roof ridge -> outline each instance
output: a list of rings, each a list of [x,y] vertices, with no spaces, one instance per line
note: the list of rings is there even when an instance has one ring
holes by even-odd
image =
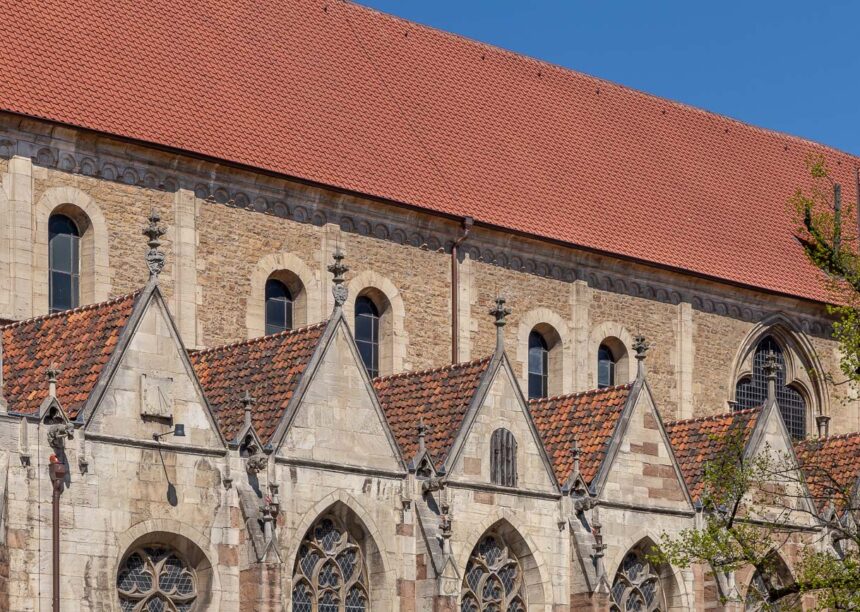
[[[836,435],[830,435],[823,438],[818,437],[812,438],[808,438],[798,441],[794,446],[803,446],[819,444],[825,444],[831,440],[844,440],[853,437],[860,437],[860,431],[854,431]]]
[[[281,337],[289,336],[307,332],[324,326],[328,324],[329,320],[327,319],[320,322],[293,329],[287,330],[273,334],[260,336],[253,338],[194,351],[192,355],[196,356],[229,350],[241,346],[250,345]]]
[[[460,40],[470,44],[500,53],[514,59],[534,64],[557,71],[567,77],[578,77],[659,102],[664,102],[683,109],[696,112],[763,133],[846,155],[860,163],[860,155],[800,136],[761,126],[711,110],[649,92],[553,62],[461,34],[401,17],[349,0],[342,0],[344,4],[348,4],[362,11],[375,14],[380,17]]]
[[[0,326],[0,330],[11,329],[28,324],[40,321],[53,319],[93,310],[124,301],[130,298],[139,296],[143,291],[143,289],[138,289],[133,292],[129,293],[96,303],[89,304],[75,308],[33,317],[19,321],[16,321]]]
[[[556,401],[565,399],[590,395],[596,395],[601,393],[624,389],[631,389],[634,383],[630,382],[619,385],[614,385],[600,388],[590,389],[583,391],[532,399],[528,400],[528,404],[536,404],[544,402]]]
[[[373,379],[373,382],[380,382],[403,378],[416,377],[432,373],[441,372],[447,370],[460,369],[479,364],[480,362],[492,360],[492,355],[471,360],[466,362],[462,362],[420,370],[414,370],[401,372],[384,376],[380,376]]]
[[[711,415],[686,419],[681,419],[667,422],[665,427],[668,427],[697,422],[716,421],[727,416],[744,415],[762,411],[762,406],[759,406],[740,410],[728,411]]]

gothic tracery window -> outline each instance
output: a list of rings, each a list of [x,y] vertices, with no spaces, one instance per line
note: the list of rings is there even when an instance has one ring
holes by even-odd
[[[522,568],[518,560],[501,537],[496,534],[490,534],[483,537],[473,551],[467,565],[461,591],[461,612],[526,612],[526,599]]]
[[[655,572],[650,563],[646,561],[640,551],[631,551],[624,558],[616,574],[611,591],[612,603],[610,610],[614,612],[654,612],[666,610],[659,577]]]
[[[802,395],[796,390],[786,384],[786,376],[785,369],[786,361],[783,349],[772,336],[767,336],[759,342],[755,350],[753,361],[752,374],[739,380],[736,387],[736,405],[738,409],[761,407],[767,399],[767,377],[765,371],[765,365],[768,354],[773,354],[776,358],[779,367],[777,372],[776,389],[776,400],[788,431],[796,439],[806,438],[806,403]]]
[[[349,533],[334,517],[323,517],[308,532],[300,547],[294,569],[292,599],[294,612],[367,612],[370,608],[368,590],[367,571],[362,550]]]
[[[117,576],[117,588],[122,612],[189,612],[194,609],[194,605],[197,598],[197,578],[194,571],[180,555],[171,549],[159,546],[146,546],[133,551],[124,561]]]

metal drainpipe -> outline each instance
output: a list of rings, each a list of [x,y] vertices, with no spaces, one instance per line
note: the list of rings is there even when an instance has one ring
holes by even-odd
[[[462,224],[462,234],[453,244],[451,252],[451,263],[452,293],[451,297],[452,311],[452,363],[457,363],[459,360],[459,344],[458,340],[459,336],[459,268],[458,255],[459,247],[468,237],[474,222],[471,217],[465,217]]]
[[[52,496],[52,577],[53,612],[60,612],[60,498],[63,488],[63,482],[67,472],[66,467],[55,454],[50,456],[49,473],[53,491]]]

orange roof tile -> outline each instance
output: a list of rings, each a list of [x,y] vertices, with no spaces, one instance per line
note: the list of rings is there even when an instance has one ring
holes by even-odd
[[[860,476],[860,433],[856,432],[822,439],[810,439],[799,442],[795,447],[797,455],[814,502],[822,509],[827,505],[828,501],[834,501],[839,511],[844,508],[847,497],[852,494]]]
[[[279,333],[239,343],[232,344],[191,353],[190,358],[205,394],[225,438],[232,442],[240,432],[244,421],[244,409],[241,400],[246,391],[257,401],[252,407],[252,423],[263,444],[269,443],[321,338],[327,323],[323,322],[311,326]]]
[[[106,302],[14,323],[1,328],[3,344],[3,391],[10,411],[26,414],[34,414],[48,394],[47,370],[53,362],[58,365],[57,398],[70,418],[74,420],[86,402],[116,346],[121,333],[128,321],[140,292],[136,292]]]
[[[347,2],[304,0],[263,4],[249,0],[213,0],[202,6],[190,0],[154,0],[144,3],[107,3],[95,0],[0,3],[0,109],[182,150],[461,217],[472,216],[477,222],[804,298],[825,299],[820,278],[792,236],[795,224],[785,202],[795,189],[810,182],[803,162],[810,152],[825,154],[847,202],[856,200],[853,172],[859,158],[808,141],[769,131],[390,16]]]
[[[704,468],[706,464],[716,458],[726,447],[730,434],[741,431],[745,442],[749,439],[760,413],[760,407],[700,418],[667,423],[665,427],[675,455],[691,496],[694,500],[699,499],[704,491]]]
[[[492,358],[486,357],[474,361],[421,371],[410,372],[374,379],[373,383],[385,415],[404,457],[408,460],[415,456],[418,449],[417,427],[422,418],[427,429],[425,436],[425,445],[437,468],[444,462],[460,428],[471,401]]]
[[[580,461],[580,475],[589,485],[596,475],[605,457],[608,445],[630,393],[633,384],[628,384],[573,394],[529,401],[529,406],[535,423],[542,438],[559,483],[564,484],[571,474],[573,467],[572,447],[574,439],[581,452]]]

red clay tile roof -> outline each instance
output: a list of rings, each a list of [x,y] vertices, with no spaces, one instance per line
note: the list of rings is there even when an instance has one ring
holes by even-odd
[[[860,475],[860,433],[856,432],[822,439],[811,439],[799,442],[795,447],[797,456],[803,470],[810,492],[816,504],[823,510],[829,500],[835,500],[838,511],[844,507],[847,496],[852,493]]]
[[[247,390],[256,401],[252,408],[252,422],[263,443],[268,444],[319,342],[327,323],[323,322],[314,325],[242,342],[190,353],[190,358],[208,401],[226,440],[233,441],[244,423],[244,409],[240,400]]]
[[[437,469],[444,462],[458,432],[469,405],[490,362],[491,356],[474,361],[421,371],[410,372],[374,379],[373,383],[387,420],[406,460],[412,460],[418,449],[417,429],[422,417],[427,430],[425,436],[425,445]]]
[[[704,466],[726,448],[730,433],[741,432],[745,443],[753,431],[761,408],[752,408],[744,410],[719,414],[713,416],[672,422],[665,425],[672,447],[691,496],[695,500],[700,498],[704,490]]]
[[[579,393],[530,401],[529,405],[533,418],[542,438],[559,483],[564,484],[569,477],[573,468],[573,458],[571,452],[574,439],[581,451],[580,462],[580,474],[589,485],[596,475],[605,456],[609,442],[629,395],[632,384],[628,384]]]
[[[14,323],[1,328],[3,345],[3,391],[10,411],[33,415],[48,395],[47,369],[55,362],[60,370],[57,379],[57,397],[69,417],[74,420],[85,403],[116,346],[122,331],[129,319],[140,292],[136,292],[109,301],[59,313]]]
[[[812,152],[825,154],[847,201],[856,201],[853,171],[860,159],[811,142],[762,129],[377,12],[348,2],[305,0],[272,3],[241,0],[127,2],[30,0],[0,3],[0,109],[187,151],[458,216],[468,215],[483,223],[800,297],[823,299],[820,279],[791,235],[795,225],[785,202],[797,187],[809,183],[803,160]]]

